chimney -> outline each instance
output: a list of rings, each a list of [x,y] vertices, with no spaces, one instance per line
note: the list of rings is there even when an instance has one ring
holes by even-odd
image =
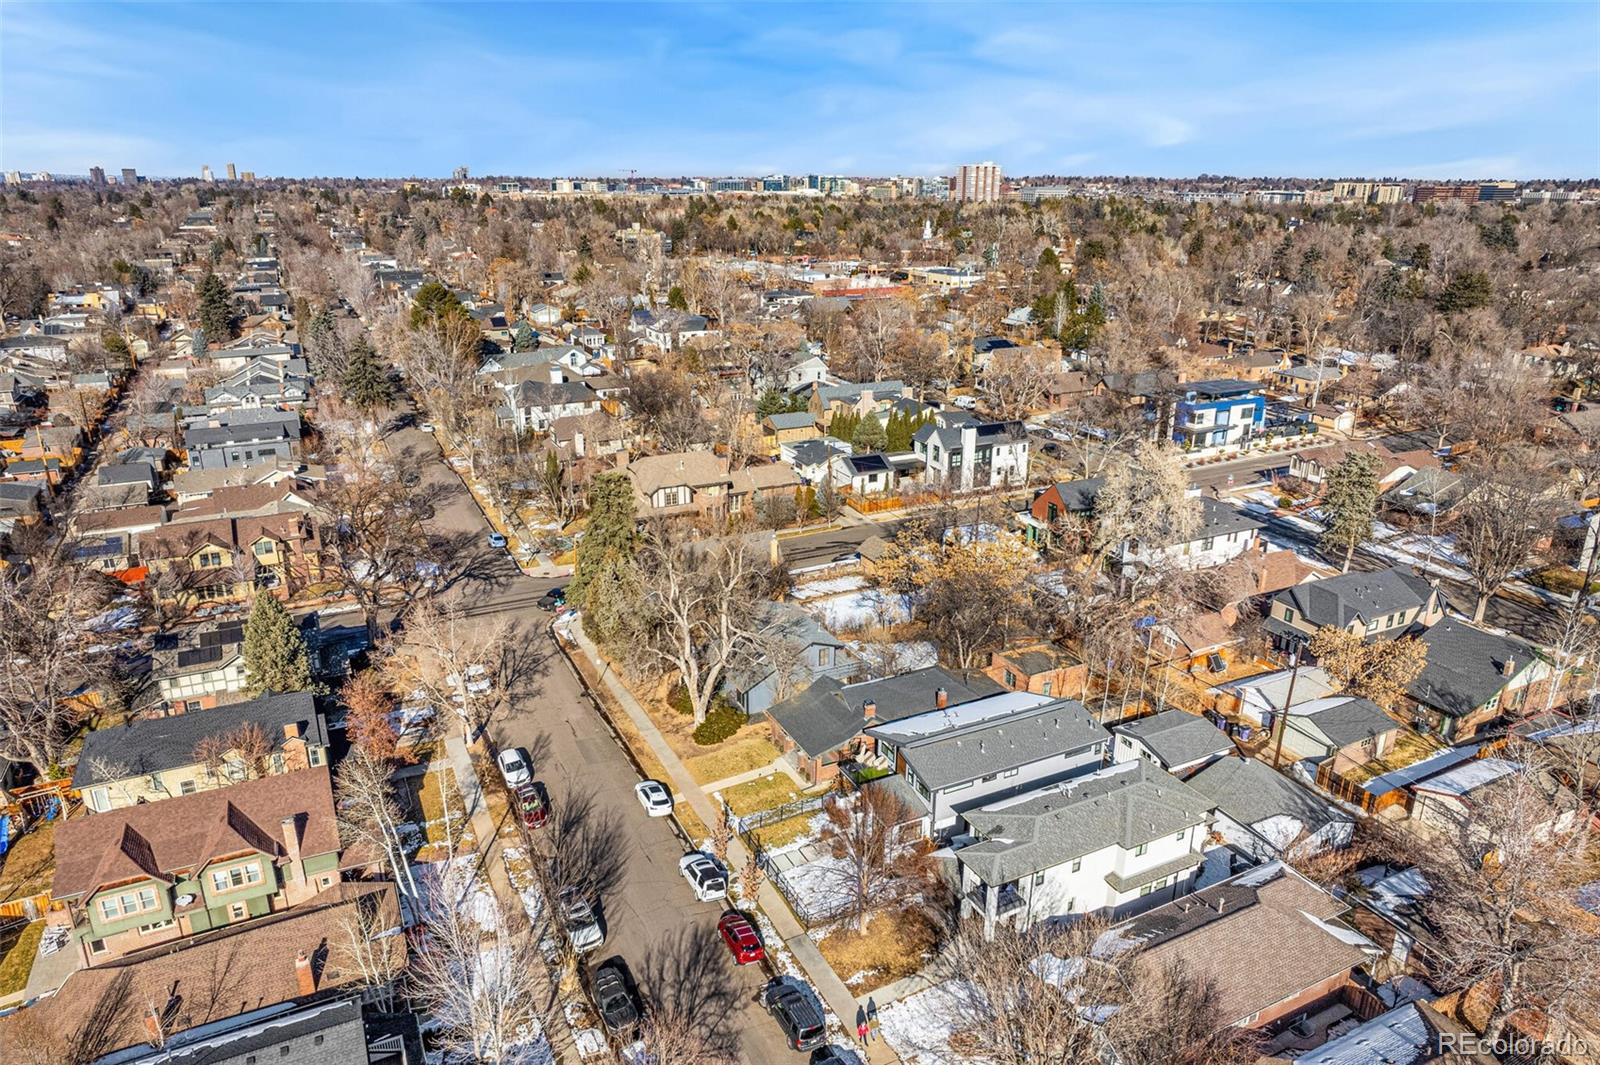
[[[150,1006],[146,1010],[142,1018],[147,1037],[147,1041],[158,1048],[164,1046],[165,1038],[159,1015],[154,1007]]]
[[[311,893],[302,859],[300,834],[297,815],[290,815],[281,819],[280,829],[289,863],[288,868],[293,879],[285,884],[286,900],[291,906],[304,898],[309,897]]]
[[[936,708],[942,710],[948,708],[949,698],[947,689],[941,686],[937,689],[935,694],[936,702]]]
[[[300,737],[302,733],[302,724],[298,721],[284,723],[283,730],[283,734],[286,739],[295,739]]]
[[[863,718],[870,722],[876,720],[876,702],[870,699],[863,702],[862,707]]]
[[[1225,911],[1226,895],[1219,895],[1218,900],[1218,905],[1217,909],[1220,916]]]
[[[1508,678],[1513,676],[1515,672],[1515,660],[1513,656],[1508,656],[1502,666],[1501,671],[1502,676]]]
[[[313,969],[311,960],[306,950],[299,950],[295,962],[298,996],[310,996],[316,992],[316,979]]]

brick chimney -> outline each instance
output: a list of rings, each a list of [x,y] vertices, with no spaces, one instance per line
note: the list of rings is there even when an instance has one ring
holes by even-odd
[[[301,996],[309,996],[317,992],[316,979],[310,957],[305,950],[300,950],[297,955],[295,962],[297,985],[297,994]]]
[[[286,739],[294,739],[298,738],[302,735],[303,727],[301,722],[297,721],[292,721],[284,724],[283,729],[283,734]]]
[[[1515,672],[1515,660],[1513,656],[1508,656],[1502,665],[1501,672],[1502,676],[1508,678],[1514,676]]]
[[[280,829],[288,860],[286,881],[284,887],[285,900],[292,906],[314,894],[307,878],[301,851],[301,840],[297,815],[291,815],[281,818]]]
[[[949,703],[949,697],[947,689],[941,686],[937,689],[935,694],[936,700],[936,708],[942,710],[947,708]]]
[[[876,702],[870,699],[863,702],[862,707],[863,718],[870,724],[876,721]]]

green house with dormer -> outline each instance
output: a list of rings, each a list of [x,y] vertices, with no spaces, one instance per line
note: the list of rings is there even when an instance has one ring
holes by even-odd
[[[342,879],[341,854],[329,770],[324,766],[275,775],[170,799],[67,820],[56,827],[56,864],[49,921],[70,926],[71,938],[86,966],[98,965],[153,946],[286,910],[313,899]]]

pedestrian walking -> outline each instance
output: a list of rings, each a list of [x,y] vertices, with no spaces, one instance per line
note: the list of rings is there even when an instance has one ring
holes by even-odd
[[[880,1037],[878,1013],[878,1008],[874,998],[870,996],[866,1007],[866,1013],[868,1024],[868,1043]]]
[[[856,1022],[856,1029],[858,1039],[864,1046],[868,1040],[869,1027],[867,1013],[862,1007],[858,1006]]]

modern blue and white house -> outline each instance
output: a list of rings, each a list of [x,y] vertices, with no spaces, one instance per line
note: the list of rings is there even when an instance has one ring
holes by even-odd
[[[1265,427],[1267,401],[1258,384],[1238,379],[1218,379],[1182,384],[1183,398],[1177,403],[1174,416],[1173,439],[1180,446],[1192,451],[1216,452],[1242,449]]]

